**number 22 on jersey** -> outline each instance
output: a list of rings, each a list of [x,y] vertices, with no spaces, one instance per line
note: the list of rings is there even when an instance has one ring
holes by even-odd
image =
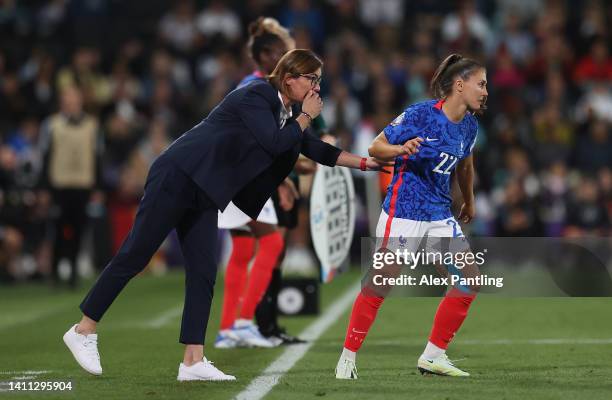
[[[444,152],[441,152],[439,157],[442,159],[433,169],[433,172],[449,175],[452,172],[450,172],[458,160],[458,158],[452,155],[450,155]]]

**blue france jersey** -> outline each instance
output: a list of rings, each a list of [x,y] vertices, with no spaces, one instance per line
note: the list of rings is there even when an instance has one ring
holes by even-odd
[[[241,88],[254,81],[264,80],[265,76],[261,71],[257,70],[243,78],[241,82],[237,85],[237,88]]]
[[[471,154],[476,139],[478,126],[476,118],[468,112],[460,123],[452,123],[442,111],[442,101],[430,100],[410,106],[384,129],[385,136],[390,144],[398,145],[418,136],[423,138],[419,152],[409,157],[405,156],[396,158],[393,177],[382,207],[389,216],[420,221],[432,221],[441,220],[451,217],[450,177],[458,162]]]

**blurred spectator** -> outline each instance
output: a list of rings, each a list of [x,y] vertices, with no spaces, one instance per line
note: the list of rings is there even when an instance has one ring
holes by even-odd
[[[23,243],[23,236],[18,230],[10,226],[0,226],[0,283],[14,280],[15,272],[15,268],[14,263],[21,252]]]
[[[402,18],[404,14],[404,2],[400,0],[359,0],[359,14],[363,22],[372,29],[376,29],[381,25],[387,25],[398,26],[402,22]]]
[[[590,53],[578,61],[577,65],[574,72],[574,79],[579,84],[609,84],[612,80],[612,57],[610,57],[608,48],[609,44],[602,38],[599,38],[592,43]]]
[[[8,127],[17,125],[20,120],[24,117],[28,111],[28,100],[25,93],[21,89],[17,74],[9,72],[3,76],[0,88],[0,130],[4,125],[4,130]]]
[[[604,167],[598,171],[598,181],[601,194],[602,201],[605,208],[607,210],[608,220],[612,222],[612,171],[611,167]]]
[[[612,165],[612,141],[610,137],[610,126],[605,121],[597,120],[588,125],[588,131],[577,143],[575,148],[574,163],[577,168],[583,171],[593,173],[603,167],[608,167]]]
[[[234,44],[240,39],[242,32],[241,22],[237,14],[228,7],[223,0],[211,0],[206,7],[197,15],[196,26],[199,32],[204,35],[207,41],[215,41],[219,42],[217,46],[230,44]]]
[[[559,161],[565,161],[569,159],[571,148],[574,141],[574,135],[573,128],[570,122],[555,103],[551,102],[544,105],[544,107],[534,112],[533,121],[534,135],[536,143],[535,154],[535,160],[539,167],[545,168],[554,162]]]
[[[319,50],[323,44],[325,32],[324,30],[325,26],[323,15],[313,4],[312,0],[289,0],[287,6],[281,11],[279,21],[282,25],[294,31],[293,34],[296,41],[296,47],[300,49],[300,39],[296,32],[300,27],[308,32],[313,41],[312,49]]]
[[[582,98],[578,100],[576,110],[576,119],[580,122],[584,122],[591,119],[602,119],[612,124],[612,88],[602,84],[603,85],[596,85],[589,90]]]
[[[458,2],[457,11],[446,16],[442,23],[441,29],[442,37],[449,47],[451,51],[470,53],[478,52],[484,48],[489,46],[489,41],[492,37],[491,30],[488,21],[477,11],[475,1],[471,0],[462,0]]]
[[[41,119],[49,115],[54,109],[56,103],[55,70],[55,60],[50,54],[43,54],[37,61],[35,68],[35,75],[23,86],[23,91],[29,100],[29,112]]]
[[[41,135],[41,147],[44,158],[42,177],[42,187],[50,191],[57,213],[52,269],[55,281],[59,280],[58,267],[62,257],[68,258],[71,266],[70,285],[74,287],[77,283],[77,260],[86,219],[86,207],[91,198],[98,203],[103,200],[100,192],[93,191],[100,187],[101,179],[100,157],[101,151],[98,120],[84,112],[83,96],[77,87],[67,87],[61,93],[61,103],[60,112],[51,116],[44,122]]]
[[[341,130],[348,132],[352,136],[352,133],[359,122],[361,118],[361,107],[358,101],[349,93],[348,88],[342,81],[336,81],[332,83],[330,96],[324,98],[326,106],[322,114],[330,131]],[[352,142],[352,137],[344,139],[344,143],[348,145]]]
[[[363,20],[360,18],[359,13],[358,0],[333,0],[328,3],[333,3],[334,7],[329,11],[334,13],[333,18],[327,18],[326,31],[335,36],[341,32],[350,31],[360,34],[367,34],[368,32]],[[371,4],[376,2],[371,1],[369,2],[362,2],[366,5]]]
[[[557,34],[553,35],[546,35],[540,40],[535,52],[535,56],[527,63],[526,70],[528,81],[533,85],[538,85],[545,81],[548,73],[561,73],[566,80],[571,75],[572,63],[572,55],[562,36]]]
[[[597,0],[587,0],[583,6],[582,10],[578,10],[580,18],[576,27],[573,27],[577,30],[573,33],[577,36],[574,39],[575,48],[580,49],[585,49],[597,37],[605,37],[608,32],[608,27],[606,23],[606,13],[610,11],[604,6],[609,5],[607,1]]]
[[[40,37],[45,38],[50,38],[57,34],[61,29],[64,22],[67,16],[67,8],[68,0],[52,0],[44,4],[38,12],[36,16],[37,26],[37,32]]]
[[[491,41],[490,44],[491,49],[489,53],[494,54],[503,47],[507,52],[514,62],[523,65],[532,57],[534,49],[534,41],[532,36],[521,26],[523,22],[518,14],[514,13],[510,13],[505,16],[503,29],[499,33],[494,36],[496,38],[495,42]]]
[[[21,203],[19,193],[15,191],[16,185],[14,177],[18,162],[15,152],[9,146],[0,146],[0,282],[13,280],[18,273],[16,270],[16,263],[22,247],[23,241],[23,236],[19,226],[23,217]]]
[[[67,6],[67,11],[71,29],[70,30],[74,43],[99,49],[104,46],[107,34],[112,26],[111,19],[111,2],[98,0],[91,0],[87,1],[68,1]]]
[[[524,187],[518,179],[511,179],[504,188],[503,199],[496,212],[497,216],[497,223],[496,231],[499,236],[521,236],[526,237],[542,235],[540,222],[535,204],[530,200],[525,191]]]
[[[88,110],[92,112],[96,112],[102,107],[107,104],[111,97],[111,92],[107,77],[103,75],[99,69],[101,55],[99,49],[92,47],[80,47],[74,52],[71,65],[60,68],[57,78],[57,87],[59,92],[70,87],[78,87],[82,93],[83,99],[83,106]]]
[[[407,95],[406,103],[411,104],[419,101],[423,101],[429,98],[429,81],[436,67],[434,58],[430,55],[426,53],[413,55],[408,67],[408,76],[405,84]]]
[[[509,15],[515,15],[526,21],[533,22],[528,20],[535,18],[535,16],[540,15],[544,12],[547,0],[496,0],[497,8],[498,20],[505,21]]]
[[[607,235],[609,234],[610,222],[607,211],[600,196],[598,185],[596,180],[590,177],[584,177],[573,190],[570,210],[568,214],[567,225],[565,231],[566,236],[573,237]]]
[[[501,46],[496,55],[497,65],[491,77],[491,84],[498,90],[511,89],[520,90],[525,83],[525,78],[522,71],[515,63],[509,52],[505,46]]]
[[[544,236],[561,236],[567,215],[567,206],[569,187],[569,179],[567,165],[562,161],[556,161],[549,166],[542,174],[541,178],[542,182],[542,190],[540,208],[541,219],[545,229]]]
[[[22,188],[33,189],[37,186],[42,161],[38,146],[38,141],[39,121],[34,117],[29,116],[24,118],[18,128],[10,133],[6,142],[7,146],[14,152],[16,160],[16,164],[13,177],[17,185]]]
[[[162,40],[166,43],[176,52],[185,56],[190,56],[200,45],[202,41],[198,34],[196,22],[195,6],[193,0],[180,0],[174,3],[174,7],[161,18],[159,29]]]

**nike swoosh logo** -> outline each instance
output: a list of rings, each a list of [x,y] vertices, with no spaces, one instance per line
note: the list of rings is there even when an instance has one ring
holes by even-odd
[[[361,334],[365,334],[368,332],[363,331],[359,331],[353,328],[352,331],[355,333]]]
[[[436,141],[440,139],[427,137],[424,139],[429,142]]]

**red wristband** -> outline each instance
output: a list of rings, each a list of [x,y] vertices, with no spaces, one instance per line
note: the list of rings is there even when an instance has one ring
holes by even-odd
[[[367,170],[366,164],[367,160],[367,158],[363,157],[360,162],[360,170],[365,171]]]

